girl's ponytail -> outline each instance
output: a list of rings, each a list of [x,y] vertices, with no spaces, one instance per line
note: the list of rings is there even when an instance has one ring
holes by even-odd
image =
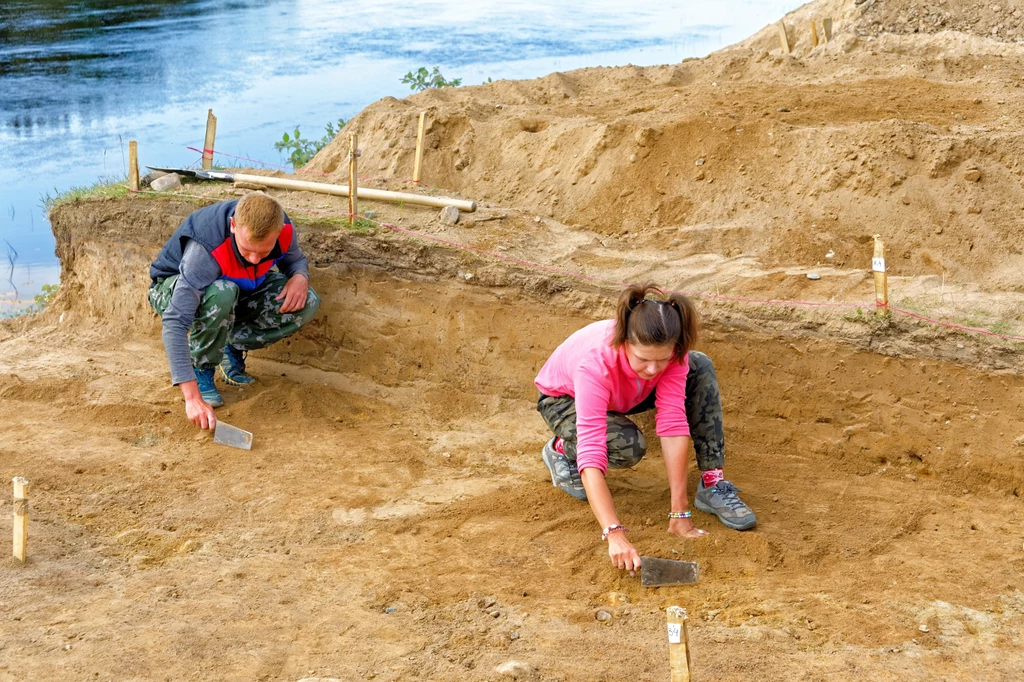
[[[674,293],[668,297],[669,304],[679,313],[681,325],[681,332],[676,344],[676,357],[681,359],[688,352],[694,348],[698,339],[700,329],[699,314],[691,299],[682,294]]]

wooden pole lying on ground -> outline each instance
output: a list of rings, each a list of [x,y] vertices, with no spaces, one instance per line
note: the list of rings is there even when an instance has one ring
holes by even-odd
[[[209,109],[204,147],[203,152],[202,168],[207,170],[212,169],[214,148],[215,143],[216,127],[217,120],[211,109]]]
[[[22,562],[26,562],[27,552],[28,528],[28,492],[29,482],[21,476],[12,478],[14,494],[13,499],[14,506],[13,515],[13,556]]]
[[[825,18],[823,21],[823,29],[824,35],[826,42],[830,42],[832,38],[832,32],[833,22],[832,18]]]
[[[129,143],[129,190],[132,192],[138,192],[140,188],[137,141],[131,140]]]
[[[419,113],[418,130],[414,166],[413,181],[419,184],[421,175],[421,169],[423,149],[423,145],[426,111]]]
[[[350,142],[349,159],[349,208],[350,224],[354,226],[356,217],[358,214],[358,195],[357,172],[357,154],[358,136],[354,133],[350,133],[349,138]]]
[[[271,188],[314,192],[345,197],[349,195],[348,186],[255,175],[214,171],[205,172],[197,171],[196,176],[207,179],[249,183]],[[358,198],[364,200],[396,202],[441,208],[448,206],[456,206],[460,211],[475,212],[477,202],[444,197],[438,197],[368,188],[357,188]],[[185,172],[182,168],[175,172]]]
[[[790,54],[791,50],[784,21],[779,21],[777,25],[781,45],[783,50],[786,54]]]
[[[685,609],[678,606],[671,606],[666,609],[667,627],[669,646],[671,682],[691,682],[690,665],[690,651],[687,626],[688,617]]]
[[[874,276],[876,302],[876,306],[881,309],[884,315],[889,315],[888,300],[887,275],[886,271],[885,260],[884,244],[879,235],[874,235],[874,252],[872,262],[872,269]]]
[[[813,19],[810,21],[810,25],[811,33],[812,37],[813,47],[817,47],[819,44],[819,40],[816,25]]]

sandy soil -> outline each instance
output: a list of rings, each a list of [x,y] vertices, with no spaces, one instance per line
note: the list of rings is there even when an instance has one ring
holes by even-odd
[[[609,314],[614,286],[560,276],[524,262],[613,282],[648,278],[699,293],[870,303],[869,235],[884,231],[892,248],[893,297],[927,312],[1017,330],[1022,285],[1015,206],[1024,205],[1015,154],[1020,143],[1014,39],[959,33],[896,35],[868,30],[911,2],[814,3],[786,19],[795,31],[812,15],[836,17],[835,41],[813,49],[796,38],[792,57],[772,46],[774,28],[709,59],[650,69],[599,69],[380,102],[357,116],[367,184],[406,189],[414,111],[432,112],[425,176],[440,190],[479,199],[480,211],[449,227],[431,209],[369,204],[383,222],[486,250],[519,263],[460,250],[381,227],[350,231],[339,222],[343,201],[305,193],[277,193],[297,222],[324,302],[320,317],[295,339],[249,357],[260,383],[245,391],[226,390],[221,419],[257,433],[252,452],[223,449],[185,422],[179,392],[168,385],[158,322],[145,303],[146,265],[179,221],[202,202],[233,195],[221,185],[191,185],[177,196],[65,204],[52,215],[64,271],[59,299],[43,315],[0,323],[0,476],[24,475],[33,482],[30,561],[0,560],[0,679],[501,680],[501,665],[520,661],[518,680],[667,680],[663,607],[677,603],[689,609],[696,680],[1018,680],[1024,678],[1024,410],[1024,383],[1016,344],[847,309],[809,309],[702,299],[707,328],[701,348],[715,360],[725,399],[728,472],[760,516],[757,530],[738,534],[697,512],[709,538],[682,542],[664,532],[668,497],[657,445],[639,467],[609,476],[621,515],[643,554],[700,561],[699,585],[654,590],[611,568],[589,508],[553,489],[538,456],[546,431],[533,406],[532,377],[549,352],[572,330]],[[341,145],[317,158],[313,171],[333,172]],[[7,497],[0,500],[0,534],[11,515]],[[964,17],[966,2],[936,4]],[[981,180],[964,179],[972,163]]]

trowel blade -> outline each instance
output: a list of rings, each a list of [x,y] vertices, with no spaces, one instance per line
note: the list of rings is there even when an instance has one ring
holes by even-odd
[[[641,560],[641,585],[653,587],[671,585],[692,584],[699,581],[699,565],[695,562],[672,560],[643,556]]]
[[[205,180],[218,180],[231,182],[234,181],[234,173],[219,171],[195,169],[146,166],[151,170],[166,173],[175,173],[182,176],[188,177],[192,177]]]
[[[230,425],[218,420],[215,427],[214,440],[215,443],[246,450],[251,450],[253,435],[251,433]]]
[[[175,173],[182,176],[193,177],[197,177],[197,171],[194,169],[161,167],[147,166],[150,170],[165,173]]]

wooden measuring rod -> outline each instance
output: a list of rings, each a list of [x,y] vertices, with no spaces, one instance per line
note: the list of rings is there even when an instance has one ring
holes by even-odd
[[[19,476],[12,479],[13,485],[13,556],[21,562],[25,562],[27,557],[28,523],[28,494],[29,482],[24,478]]]
[[[285,178],[218,171],[207,171],[190,169],[147,166],[152,170],[209,180],[232,182],[242,182],[271,188],[300,191],[307,191],[345,197],[349,197],[349,186],[296,180]],[[453,206],[464,212],[475,212],[477,206],[475,201],[374,189],[357,187],[357,197],[364,200],[393,202],[442,208],[448,206]]]

